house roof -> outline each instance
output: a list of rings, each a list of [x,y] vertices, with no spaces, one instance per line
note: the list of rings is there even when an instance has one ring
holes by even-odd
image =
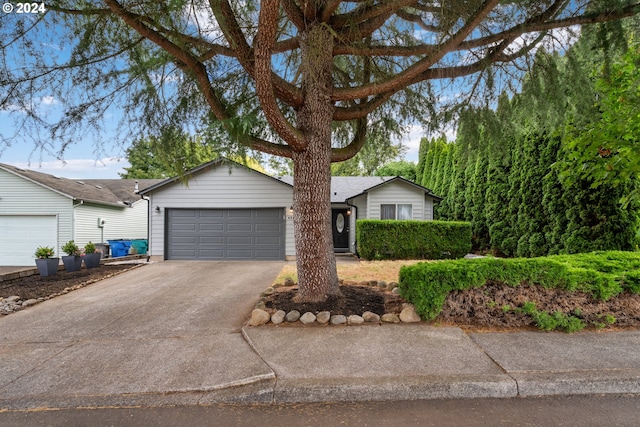
[[[383,182],[381,182],[368,188],[357,194],[355,194],[345,199],[347,201],[361,195],[369,192],[389,183],[394,182],[402,182],[424,192],[425,194],[430,196],[439,202],[444,199],[443,198],[434,194],[431,190],[427,188],[406,179],[399,176],[394,177],[382,177],[387,179]],[[357,176],[353,178],[358,178]]]
[[[118,206],[122,207],[132,203],[140,199],[140,195],[135,192],[136,182],[137,180],[139,189],[153,185],[162,180],[154,179],[90,179],[78,180],[58,177],[45,173],[23,169],[10,165],[0,163],[0,168],[46,188],[57,193],[75,200]]]
[[[245,168],[248,170],[265,177],[266,178],[271,179],[285,185],[292,186],[290,184],[266,174],[224,157],[220,157],[220,158],[207,162],[188,171],[182,176],[165,179],[146,187],[140,186],[140,194],[146,194],[172,183],[179,182],[182,180],[187,180],[203,171],[226,163],[229,166],[237,166]]]
[[[385,183],[395,177],[363,176],[331,176],[331,203],[343,203],[352,198],[364,193],[369,189]],[[293,176],[285,176],[278,178],[281,180],[293,186]]]
[[[376,176],[333,176],[331,179],[331,203],[344,203],[349,200],[388,183],[398,180],[421,190],[438,201],[443,199],[436,195],[430,190],[426,188],[398,176],[388,176],[384,177]],[[164,186],[173,183],[178,182],[182,179],[187,179],[207,169],[224,164],[233,165],[243,167],[265,177],[289,186],[293,187],[293,176],[288,176],[278,177],[276,178],[258,171],[251,169],[244,165],[223,157],[217,159],[203,164],[186,172],[184,176],[171,178],[158,182],[148,187],[141,187],[140,194],[146,194]]]

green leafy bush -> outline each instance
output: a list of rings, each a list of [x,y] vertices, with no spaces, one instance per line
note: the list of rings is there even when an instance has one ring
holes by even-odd
[[[366,259],[432,259],[461,258],[471,250],[471,224],[464,222],[440,221],[377,220],[357,220],[356,235],[359,256]]]
[[[36,258],[41,259],[53,258],[55,255],[55,251],[53,247],[44,246],[40,246],[36,249],[35,254],[34,254]]]
[[[434,319],[440,312],[447,296],[452,290],[464,290],[485,285],[488,281],[499,282],[514,287],[524,284],[535,284],[543,287],[586,292],[601,300],[606,300],[624,291],[640,293],[640,252],[607,251],[586,254],[560,255],[536,258],[502,259],[492,258],[455,260],[425,263],[402,267],[400,271],[399,286],[401,295],[414,304],[418,313],[424,319]],[[572,324],[567,327],[572,328],[578,326]]]
[[[94,244],[90,241],[85,245],[84,249],[84,253],[87,254],[91,254],[96,252],[96,249],[95,244]]]
[[[62,250],[69,256],[79,256],[81,252],[79,247],[75,244],[74,240],[72,240],[68,242],[63,246],[62,245]]]

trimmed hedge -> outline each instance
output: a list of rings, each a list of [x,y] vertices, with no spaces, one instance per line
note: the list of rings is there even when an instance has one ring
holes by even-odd
[[[449,292],[483,286],[490,281],[500,282],[513,287],[527,283],[539,285],[544,287],[586,292],[601,300],[606,300],[626,290],[633,293],[640,293],[640,252],[603,251],[584,254],[548,256],[547,257],[506,259],[490,258],[422,263],[402,267],[399,276],[400,294],[414,305],[418,314],[425,320],[432,320],[439,314]]]
[[[466,222],[437,221],[388,220],[357,220],[356,235],[359,256],[366,259],[452,259],[464,257],[471,249],[471,224]]]

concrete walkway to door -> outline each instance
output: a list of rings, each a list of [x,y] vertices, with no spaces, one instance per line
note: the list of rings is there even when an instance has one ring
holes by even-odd
[[[250,347],[241,334],[240,328],[258,298],[260,291],[270,285],[282,267],[284,262],[165,262],[146,265],[0,319],[0,408],[72,407],[77,406],[122,406],[170,404],[204,404],[210,402],[225,402],[227,393],[234,402],[245,392],[254,399],[264,391],[270,400],[272,388],[268,384],[275,374]]]

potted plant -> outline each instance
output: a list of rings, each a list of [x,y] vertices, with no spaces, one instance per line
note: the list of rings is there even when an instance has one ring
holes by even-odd
[[[53,247],[41,246],[36,249],[35,254],[36,260],[35,260],[38,271],[41,276],[52,276],[56,274],[58,269],[59,259],[60,258],[54,257],[55,251]]]
[[[83,257],[86,268],[94,268],[99,266],[101,257],[101,253],[98,249],[97,251],[95,245],[90,241],[84,246],[84,255]]]
[[[62,256],[62,260],[65,267],[66,271],[70,272],[79,271],[82,265],[82,260],[80,248],[77,246],[73,240],[72,240],[63,245],[62,249],[68,256]]]

